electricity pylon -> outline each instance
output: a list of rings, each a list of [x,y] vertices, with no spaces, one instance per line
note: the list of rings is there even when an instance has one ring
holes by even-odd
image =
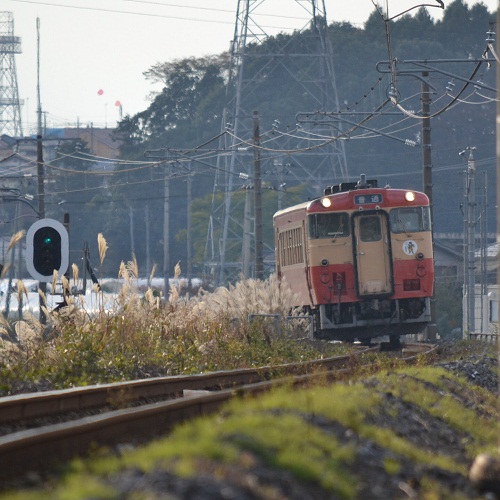
[[[14,36],[14,22],[12,12],[0,12],[0,134],[7,134],[13,137],[22,137],[21,105],[22,103],[19,98],[15,60],[15,54],[21,53],[21,38]]]
[[[234,192],[239,189],[251,189],[255,181],[253,177],[252,117],[255,110],[259,111],[263,123],[276,123],[281,117],[271,115],[274,102],[263,104],[265,98],[258,92],[263,88],[262,83],[267,84],[274,79],[284,93],[293,88],[299,97],[296,109],[291,109],[285,119],[295,125],[295,115],[306,102],[320,110],[339,109],[330,39],[324,0],[288,0],[288,7],[297,6],[308,15],[305,24],[288,35],[270,36],[268,25],[277,23],[281,18],[276,16],[271,21],[265,7],[270,7],[273,0],[238,0],[234,36],[230,51],[230,63],[225,106],[223,111],[221,131],[228,131],[221,136],[208,230],[205,251],[205,274],[210,275],[216,284],[223,284],[237,277],[245,268],[244,261],[252,244],[248,220],[238,220],[235,214],[250,213],[251,196],[245,195],[245,210],[235,204]],[[302,150],[306,142],[284,133],[261,157],[262,171],[268,173],[268,179],[277,182],[279,190],[283,182],[283,165],[293,163],[293,167],[288,169],[294,183],[318,187],[348,178],[345,150],[342,141],[334,141],[319,150],[294,154],[293,150]],[[336,131],[315,129],[316,134],[336,135]],[[284,0],[279,0],[280,12],[290,12]],[[240,178],[247,180],[245,187],[241,185]],[[272,256],[272,248],[267,248],[267,254]],[[240,143],[243,137],[248,143]],[[263,217],[272,217],[271,213]]]

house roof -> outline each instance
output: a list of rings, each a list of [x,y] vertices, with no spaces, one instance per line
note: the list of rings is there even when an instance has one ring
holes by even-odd
[[[63,138],[68,139],[77,139],[88,136],[92,136],[92,139],[106,145],[111,148],[118,149],[120,143],[114,137],[115,129],[105,128],[90,128],[67,128],[63,129]]]
[[[460,258],[461,260],[462,256],[462,252],[456,249],[458,248],[454,247],[453,247],[437,239],[434,240],[434,245],[435,249],[442,251],[449,254],[454,257]]]
[[[499,244],[496,242],[491,244],[486,247],[486,257],[489,258],[495,258],[498,256],[499,250]],[[481,249],[475,251],[475,258],[480,258],[481,254]]]

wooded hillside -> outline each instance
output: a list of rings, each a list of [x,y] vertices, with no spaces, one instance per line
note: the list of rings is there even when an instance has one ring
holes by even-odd
[[[462,0],[447,3],[443,19],[435,23],[424,7],[387,23],[375,10],[362,29],[346,23],[332,23],[328,28],[334,67],[336,96],[323,108],[315,91],[306,91],[299,77],[324,73],[319,60],[315,25],[300,34],[281,34],[247,47],[241,101],[246,114],[240,117],[238,137],[251,142],[251,110],[259,110],[261,134],[274,151],[262,151],[264,192],[264,232],[268,247],[272,247],[272,215],[277,209],[279,184],[287,184],[280,201],[285,206],[319,195],[323,186],[342,181],[340,170],[328,161],[323,165],[325,151],[313,148],[309,155],[298,151],[304,144],[314,144],[312,136],[304,136],[305,123],[297,129],[297,113],[342,111],[341,116],[325,117],[327,125],[315,130],[322,138],[345,132],[343,140],[336,143],[337,151],[345,152],[346,170],[350,180],[355,180],[362,172],[394,187],[407,187],[422,190],[422,120],[407,115],[420,115],[422,73],[432,67],[425,79],[431,87],[431,142],[435,231],[462,231],[463,175],[467,161],[458,153],[473,146],[478,172],[487,171],[489,191],[489,229],[494,231],[495,209],[495,96],[495,64],[476,63],[475,58],[494,57],[487,51],[487,31],[494,31],[494,15],[481,3],[469,8]],[[99,210],[100,216],[85,224],[84,231],[89,234],[104,233],[110,246],[107,262],[110,274],[115,272],[121,260],[129,260],[131,253],[130,223],[133,215],[135,251],[141,270],[146,274],[146,238],[150,238],[149,262],[163,263],[164,177],[170,175],[170,199],[171,269],[177,261],[186,264],[186,216],[188,167],[192,170],[194,273],[201,274],[216,172],[221,175],[214,151],[201,160],[137,169],[120,167],[124,172],[110,195],[82,194],[81,212]],[[146,80],[164,85],[162,90],[153,96],[149,108],[133,116],[127,116],[120,122],[117,135],[123,141],[122,154],[123,159],[144,161],[145,152],[161,157],[167,148],[184,151],[172,157],[180,159],[193,157],[192,149],[200,145],[218,150],[221,140],[210,140],[220,135],[224,107],[235,88],[226,89],[230,67],[230,55],[225,53],[202,58],[192,58],[159,63],[145,72]],[[238,178],[234,182],[234,218],[242,221],[246,181]],[[307,177],[316,168],[318,181],[312,184]],[[284,60],[296,64],[293,78]],[[387,101],[395,95],[401,110]],[[238,258],[242,248],[235,247],[231,258]],[[466,83],[469,78],[473,82],[482,82],[487,88]],[[245,161],[250,169],[252,158],[250,153]],[[279,177],[275,171],[278,164],[283,167]],[[390,68],[389,61],[396,59],[397,63]],[[408,64],[408,60],[428,61]],[[276,54],[269,64],[269,53]],[[316,132],[309,124],[309,133]]]

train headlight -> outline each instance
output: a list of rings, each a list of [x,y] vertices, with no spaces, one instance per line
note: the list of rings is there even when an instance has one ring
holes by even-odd
[[[406,201],[411,202],[415,201],[415,193],[411,191],[409,191],[405,193],[405,197]]]
[[[322,197],[320,201],[322,205],[324,208],[328,208],[330,207],[332,203],[331,204],[331,199],[327,197]]]

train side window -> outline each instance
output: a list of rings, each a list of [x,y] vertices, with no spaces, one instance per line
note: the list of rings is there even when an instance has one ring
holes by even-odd
[[[302,229],[298,227],[284,230],[285,231],[279,233],[278,238],[278,257],[280,261],[280,265],[284,267],[292,265],[299,264],[304,262],[304,249]]]
[[[309,238],[332,238],[349,236],[348,213],[324,213],[322,214],[314,214],[310,215],[308,220],[309,224]]]
[[[379,216],[364,216],[359,220],[360,237],[361,241],[365,242],[369,242],[380,241],[382,234],[380,220]]]
[[[403,233],[420,232],[430,230],[431,225],[430,220],[430,207],[412,207],[410,208],[399,208],[391,210],[390,217],[391,231],[394,233]]]

